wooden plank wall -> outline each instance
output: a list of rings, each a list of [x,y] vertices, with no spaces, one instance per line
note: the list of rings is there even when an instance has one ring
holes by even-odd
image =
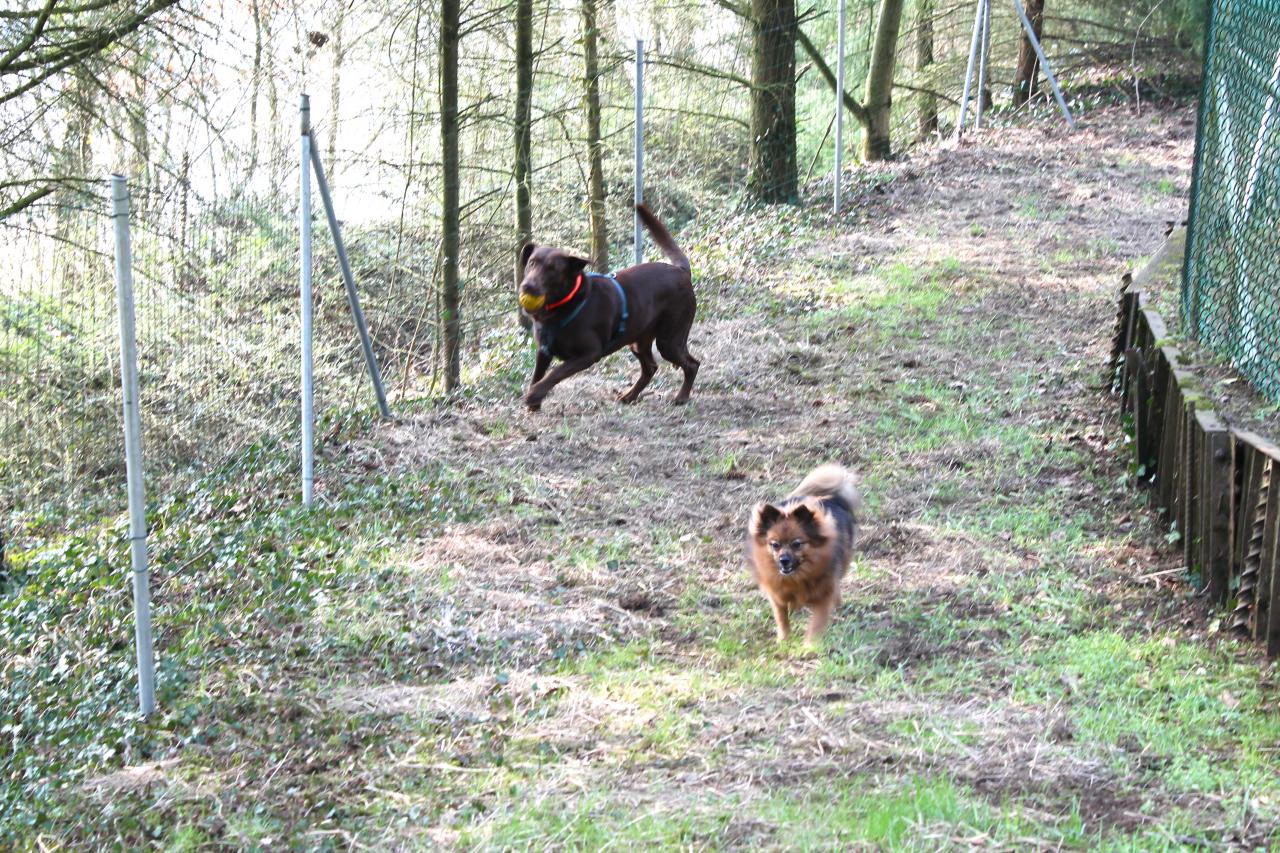
[[[1166,525],[1179,533],[1185,566],[1212,606],[1229,610],[1228,626],[1237,633],[1264,643],[1271,657],[1280,653],[1280,448],[1260,435],[1226,425],[1199,391],[1193,375],[1183,367],[1180,351],[1167,343],[1168,328],[1126,276],[1126,286],[1121,296],[1106,380],[1132,430],[1137,478]]]

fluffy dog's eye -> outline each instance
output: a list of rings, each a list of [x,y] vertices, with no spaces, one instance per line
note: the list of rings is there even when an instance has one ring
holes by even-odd
[[[769,540],[768,545],[773,550],[777,550],[780,546],[780,542],[773,540]]]
[[[797,538],[793,540],[791,544],[793,549],[799,549],[804,544],[802,539]]]

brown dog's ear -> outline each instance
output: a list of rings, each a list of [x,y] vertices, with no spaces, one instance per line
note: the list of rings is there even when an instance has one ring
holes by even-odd
[[[536,244],[530,242],[521,249],[520,257],[521,269],[524,270],[533,251],[537,248]]]
[[[562,260],[566,276],[573,277],[584,270],[591,263],[588,259],[570,255],[565,255]]]
[[[782,512],[776,507],[770,504],[760,503],[754,507],[749,529],[752,536],[759,539],[764,538],[768,531],[782,516]]]
[[[792,517],[800,524],[812,542],[816,545],[826,541],[822,534],[819,516],[809,504],[802,503],[791,512]]]

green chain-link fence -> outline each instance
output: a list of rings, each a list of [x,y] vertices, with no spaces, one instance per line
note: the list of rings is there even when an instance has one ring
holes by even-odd
[[[1204,345],[1232,359],[1239,371],[1272,400],[1280,400],[1280,45],[1280,0],[1212,0],[1206,42],[1205,63],[1182,300],[1185,327]]]

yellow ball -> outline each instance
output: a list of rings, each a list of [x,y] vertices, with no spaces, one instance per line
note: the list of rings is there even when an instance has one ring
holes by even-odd
[[[519,302],[522,308],[530,312],[535,311],[541,308],[545,302],[545,296],[535,296],[531,294],[523,293],[519,295]]]

